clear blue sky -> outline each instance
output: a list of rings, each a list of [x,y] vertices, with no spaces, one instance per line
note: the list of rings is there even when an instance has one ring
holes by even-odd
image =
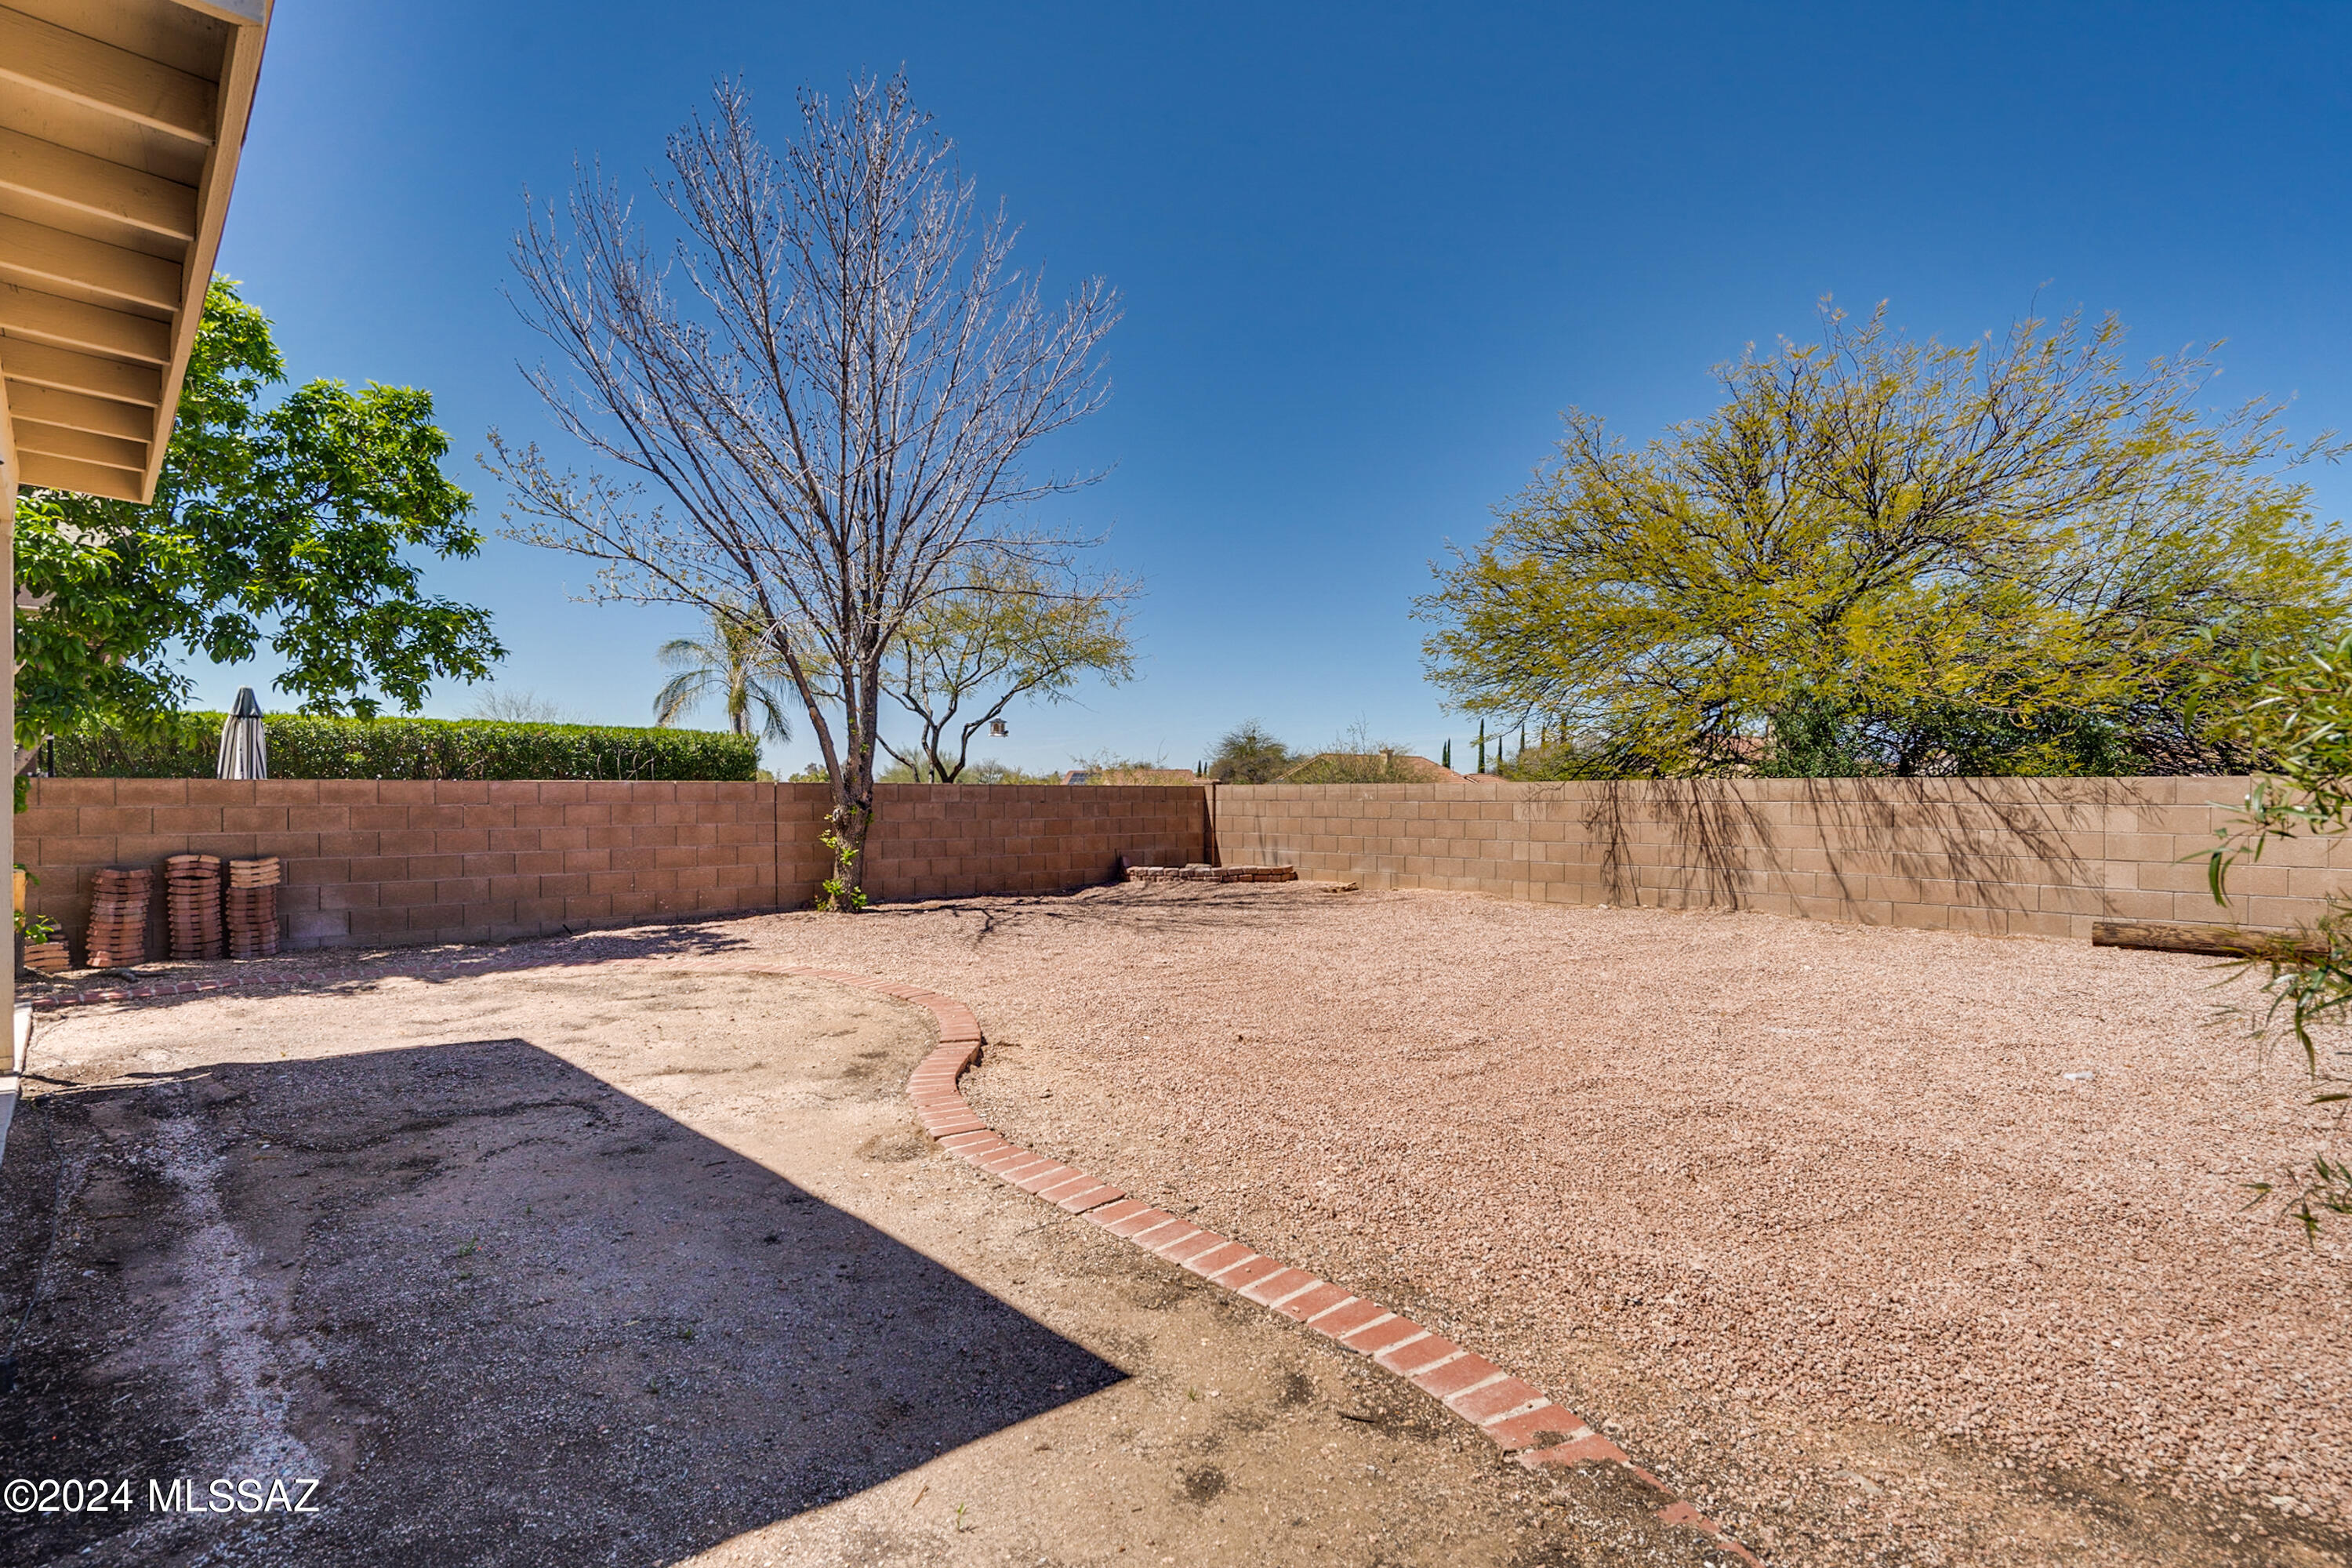
[[[289,0],[279,5],[221,263],[275,319],[294,373],[429,387],[456,445],[451,468],[495,524],[501,499],[472,462],[487,428],[546,433],[515,364],[540,353],[500,295],[524,189],[558,190],[577,153],[635,177],[720,75],[741,75],[780,139],[796,88],[901,66],[982,187],[1025,226],[1021,255],[1061,279],[1100,272],[1123,291],[1128,315],[1112,340],[1113,402],[1056,452],[1113,471],[1065,515],[1112,531],[1108,560],[1147,579],[1140,680],[1072,706],[1016,712],[1003,760],[1039,768],[1106,749],[1190,765],[1234,721],[1255,716],[1302,745],[1358,721],[1427,753],[1470,732],[1424,682],[1411,603],[1448,540],[1472,541],[1549,448],[1561,408],[1584,405],[1636,438],[1710,405],[1709,365],[1778,333],[1804,334],[1821,294],[1950,338],[2000,326],[2041,298],[2122,313],[2147,353],[2226,337],[2221,397],[2294,396],[2299,433],[2352,424],[2352,5],[510,5]],[[489,605],[513,657],[500,678],[597,721],[647,722],[657,642],[686,625],[676,612],[574,604],[579,562],[495,542],[478,562],[435,568],[436,590]],[[215,705],[275,670],[202,671],[198,697]],[[2344,514],[2352,474],[2318,476],[2327,515]],[[464,713],[472,691],[436,692],[429,712]],[[789,743],[770,762],[796,766],[813,749]]]

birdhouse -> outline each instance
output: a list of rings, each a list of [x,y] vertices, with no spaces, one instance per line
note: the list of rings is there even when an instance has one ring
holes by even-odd
[[[1006,721],[1000,718],[990,720],[989,733],[994,737],[1005,737],[1010,733]]]

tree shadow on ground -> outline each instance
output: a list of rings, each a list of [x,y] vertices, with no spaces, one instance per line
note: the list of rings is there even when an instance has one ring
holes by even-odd
[[[1122,1373],[911,1248],[524,1040],[501,1039],[205,1068],[123,1087],[48,1092],[27,1103],[0,1173],[0,1307],[26,1312],[13,1391],[0,1398],[0,1475],[113,1476],[133,1482],[130,1512],[0,1516],[0,1558],[12,1562],[285,1564],[673,1563],[740,1534],[887,1480],[938,1455],[1117,1383]],[[321,1477],[311,1515],[150,1513],[148,1479]]]

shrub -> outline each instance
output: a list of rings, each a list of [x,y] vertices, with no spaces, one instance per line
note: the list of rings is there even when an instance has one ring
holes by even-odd
[[[1208,776],[1223,784],[1265,784],[1274,782],[1300,759],[1256,720],[1244,722],[1221,738],[1217,751],[1208,763]]]
[[[486,721],[445,721],[408,718],[358,719],[283,713],[263,721],[271,776],[294,779],[513,780],[521,779],[752,780],[758,769],[757,741],[721,731]],[[62,734],[55,742],[56,773],[64,777],[213,777],[224,713],[173,714],[151,728],[131,733],[110,729]]]

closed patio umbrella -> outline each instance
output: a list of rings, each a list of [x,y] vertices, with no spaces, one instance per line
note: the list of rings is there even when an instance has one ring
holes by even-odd
[[[223,725],[217,759],[216,776],[221,779],[267,779],[268,765],[262,710],[250,688],[239,688],[230,716]]]

